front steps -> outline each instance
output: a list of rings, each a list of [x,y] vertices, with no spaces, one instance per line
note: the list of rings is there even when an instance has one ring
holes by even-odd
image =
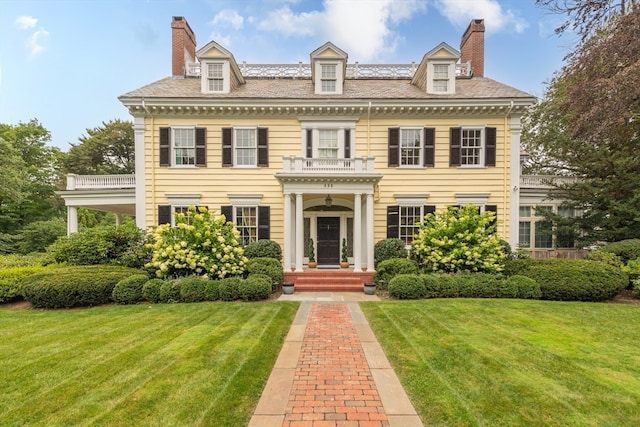
[[[298,292],[309,291],[324,292],[363,292],[365,283],[373,282],[373,278],[374,272],[354,272],[349,269],[333,269],[329,270],[317,269],[311,269],[300,272],[285,272],[284,277],[284,282],[293,282],[295,291]]]

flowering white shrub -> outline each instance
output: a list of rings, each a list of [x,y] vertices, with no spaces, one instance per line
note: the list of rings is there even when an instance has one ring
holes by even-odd
[[[450,208],[426,215],[412,243],[414,253],[420,265],[428,271],[445,272],[471,271],[476,272],[497,272],[502,271],[504,263],[508,256],[501,245],[500,238],[496,233],[495,213],[487,211],[479,214],[477,206],[470,204],[460,208]]]
[[[193,275],[205,276],[212,278],[221,278],[242,274],[248,261],[244,254],[244,250],[239,243],[239,233],[232,221],[228,222],[224,216],[214,217],[208,209],[203,207],[196,208],[190,207],[187,213],[175,213],[175,227],[165,224],[158,226],[154,231],[151,237],[151,243],[147,244],[153,251],[152,261],[146,267],[156,268],[156,275],[161,278],[178,277]]]

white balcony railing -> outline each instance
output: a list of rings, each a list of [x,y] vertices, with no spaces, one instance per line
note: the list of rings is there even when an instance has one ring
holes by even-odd
[[[86,190],[109,189],[128,189],[135,188],[135,174],[101,175],[84,175],[68,174],[66,190]]]
[[[293,157],[283,157],[283,173],[314,174],[365,174],[374,172],[374,158],[371,157],[365,158],[360,157],[347,159],[334,158],[330,159]]]
[[[576,177],[549,176],[551,175],[522,175],[520,178],[520,188],[550,188],[555,185],[572,183],[576,181]]]

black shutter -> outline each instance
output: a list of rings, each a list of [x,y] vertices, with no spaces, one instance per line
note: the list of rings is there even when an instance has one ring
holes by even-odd
[[[424,128],[424,158],[423,165],[426,167],[431,167],[435,166],[435,128]]]
[[[312,136],[313,130],[311,129],[307,129],[306,134],[306,158],[312,158],[313,156],[313,145]]]
[[[159,205],[158,208],[158,225],[166,224],[170,224],[171,222],[171,206],[169,205]]]
[[[258,240],[266,240],[270,239],[270,206],[258,206]]]
[[[484,210],[487,211],[494,212],[495,214],[493,221],[491,222],[491,226],[497,225],[497,205],[485,205],[485,206]]]
[[[222,128],[222,166],[233,166],[232,153],[232,128]]]
[[[196,166],[206,166],[206,128],[195,128],[195,136],[196,158]]]
[[[435,213],[436,209],[437,208],[433,205],[424,205],[423,208],[423,217],[429,214]]]
[[[395,167],[399,166],[399,128],[388,128],[388,167]]]
[[[159,130],[159,166],[170,166],[170,127],[161,127]]]
[[[496,166],[496,128],[492,127],[486,127],[485,130],[485,166]]]
[[[399,238],[399,206],[387,206],[387,238]]]
[[[268,143],[268,128],[258,128],[257,131],[258,155],[258,166],[262,166],[267,167],[269,166]]]
[[[460,164],[461,137],[461,128],[450,128],[450,166],[459,166]]]
[[[233,221],[233,206],[222,206],[221,209],[221,214],[225,216],[226,217],[226,221]]]
[[[344,156],[347,160],[351,158],[351,130],[349,129],[345,129],[344,132]]]

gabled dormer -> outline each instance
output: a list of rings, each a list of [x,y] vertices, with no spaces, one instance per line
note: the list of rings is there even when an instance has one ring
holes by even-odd
[[[342,94],[344,85],[348,55],[329,41],[323,45],[311,53],[310,56],[312,79],[315,89],[315,94],[325,94],[329,95]]]
[[[443,42],[425,54],[415,73],[411,83],[419,87],[423,90],[430,94],[439,94],[444,95],[451,94],[455,94],[456,64],[460,57],[460,52]]]
[[[246,82],[231,52],[224,48],[214,41],[211,41],[195,53],[201,65],[201,89],[202,93],[228,93]]]

